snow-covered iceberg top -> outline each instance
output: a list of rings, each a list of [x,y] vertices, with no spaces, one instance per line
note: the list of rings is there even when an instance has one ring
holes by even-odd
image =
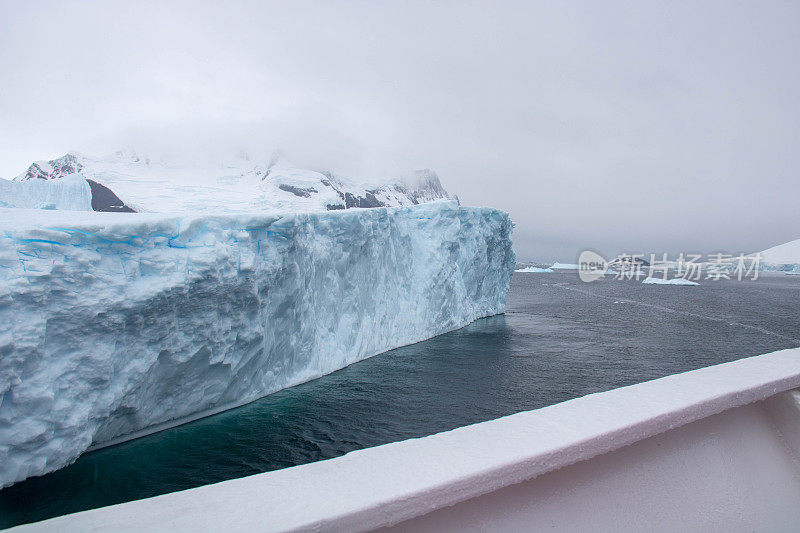
[[[372,355],[458,328],[480,317],[502,313],[515,261],[510,239],[512,224],[507,214],[490,208],[461,208],[454,202],[438,202],[409,207],[284,214],[211,214],[187,216],[0,209],[0,487],[63,467],[92,445],[125,438],[248,402],[280,389],[324,375]]]
[[[435,172],[425,169],[397,178],[358,180],[330,173],[298,168],[279,155],[260,161],[241,156],[214,165],[197,161],[155,160],[129,152],[120,151],[105,157],[94,157],[72,152],[52,160],[36,162],[11,182],[0,179],[0,207],[37,207],[42,201],[20,201],[20,197],[70,195],[60,189],[58,182],[70,175],[82,176],[92,189],[92,204],[81,207],[98,211],[126,211],[172,213],[274,211],[319,211],[358,208],[413,205],[439,200],[458,199],[445,191]]]
[[[677,278],[665,279],[661,278],[647,277],[641,282],[644,284],[667,285],[697,286],[699,283],[683,278]]]

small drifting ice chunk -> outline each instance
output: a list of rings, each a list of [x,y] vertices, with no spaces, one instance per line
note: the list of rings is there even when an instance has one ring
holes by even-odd
[[[555,262],[550,268],[550,269],[555,270],[578,270],[579,266],[576,264],[570,264]]]
[[[515,272],[522,273],[553,273],[553,270],[550,268],[542,268],[530,266],[531,267],[520,268],[522,269],[515,270]]]
[[[671,285],[675,285],[696,286],[700,284],[683,278],[674,278],[666,280],[662,278],[656,278],[648,277],[641,282],[644,284]]]

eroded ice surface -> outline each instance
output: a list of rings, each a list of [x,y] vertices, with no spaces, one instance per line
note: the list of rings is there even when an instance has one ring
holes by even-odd
[[[515,260],[510,239],[512,224],[507,214],[493,209],[459,207],[455,202],[438,202],[411,207],[364,209],[307,214],[250,214],[173,216],[139,213],[131,214],[0,209],[0,482],[2,486],[65,466],[94,443],[101,443],[163,424],[235,406],[322,375],[395,347],[416,342],[464,325],[477,318],[502,312]]]

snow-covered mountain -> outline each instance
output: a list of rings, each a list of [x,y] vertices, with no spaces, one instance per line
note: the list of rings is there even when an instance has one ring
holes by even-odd
[[[274,156],[269,160],[257,163],[244,156],[223,164],[210,166],[192,162],[179,164],[140,156],[133,152],[121,151],[105,157],[94,157],[72,152],[50,161],[37,161],[13,180],[19,185],[0,184],[0,206],[33,208],[45,206],[74,209],[75,202],[52,201],[59,192],[51,192],[47,186],[27,184],[39,182],[54,182],[76,175],[85,179],[91,190],[91,209],[96,211],[181,212],[215,211],[236,212],[269,210],[276,211],[312,211],[412,205],[444,199],[458,199],[445,191],[435,172],[425,169],[402,178],[361,182],[331,173],[297,168],[281,156]],[[60,192],[72,198],[79,193],[75,189]]]

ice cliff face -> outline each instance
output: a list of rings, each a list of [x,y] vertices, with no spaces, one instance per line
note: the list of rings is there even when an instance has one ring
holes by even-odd
[[[42,180],[34,180],[27,182],[7,181],[0,178],[0,207],[14,207],[34,209],[92,210],[92,194],[90,184],[81,176],[75,173],[66,175],[60,179],[49,182]]]
[[[378,353],[458,328],[477,318],[503,312],[509,282],[515,262],[510,239],[512,223],[506,214],[493,209],[460,207],[454,202],[439,202],[409,207],[366,209],[300,214],[175,215],[70,212],[0,209],[0,487],[68,465],[94,443],[99,444],[238,405],[328,373]]]
[[[34,162],[26,171],[15,178],[16,190],[28,191],[26,196],[63,193],[58,183],[67,176],[83,176],[91,188],[91,205],[87,209],[98,211],[185,212],[235,212],[259,210],[282,211],[316,211],[411,205],[445,199],[455,199],[444,190],[436,174],[429,170],[418,171],[407,177],[363,183],[330,173],[297,168],[280,156],[274,156],[270,161],[258,162],[241,157],[220,165],[204,166],[196,162],[178,163],[151,160],[129,152],[119,152],[100,159],[71,152],[55,160]],[[35,207],[43,202],[19,201],[20,194],[12,195],[8,185],[0,188],[0,201],[10,207]]]

